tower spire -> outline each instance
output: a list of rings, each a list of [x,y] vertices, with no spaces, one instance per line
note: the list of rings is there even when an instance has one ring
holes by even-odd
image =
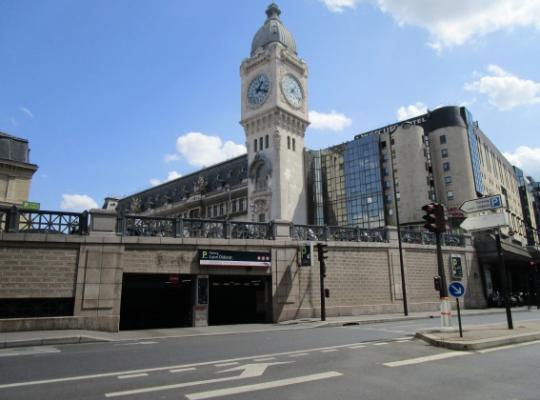
[[[277,5],[273,1],[268,7],[266,11],[266,16],[267,14],[268,19],[279,19],[279,17],[281,13],[281,11]]]

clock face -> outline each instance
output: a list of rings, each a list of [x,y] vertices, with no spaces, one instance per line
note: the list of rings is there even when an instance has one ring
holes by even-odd
[[[263,74],[257,74],[250,83],[248,87],[247,94],[248,101],[251,105],[258,106],[263,104],[266,100],[268,96],[270,89],[270,81],[267,75]]]
[[[298,80],[293,76],[288,74],[283,77],[281,84],[282,91],[286,99],[292,107],[298,108],[302,106],[303,100],[303,92],[300,84]]]

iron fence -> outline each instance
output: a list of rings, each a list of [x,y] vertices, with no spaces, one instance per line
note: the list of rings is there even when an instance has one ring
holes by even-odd
[[[323,226],[315,225],[296,225],[292,224],[290,228],[290,235],[293,240],[318,241],[345,241],[368,242],[388,242],[386,229],[366,229],[355,227]]]
[[[407,243],[429,245],[436,245],[436,240],[435,233],[430,232],[426,231],[419,231],[405,230],[401,232],[401,239],[403,243]],[[465,239],[463,235],[455,234],[443,233],[441,237],[441,244],[445,246],[464,247],[465,245]]]
[[[129,215],[124,216],[119,216],[117,227],[118,234],[129,236],[177,237],[182,238],[212,238],[225,239],[229,238],[238,239],[273,239],[273,229],[271,223],[260,223],[242,222],[219,220],[175,218],[161,217],[152,217]]]
[[[63,234],[76,234],[83,235],[88,233],[88,212],[79,213],[71,212],[36,210],[21,209],[15,206],[8,208],[4,208],[0,210],[0,229],[9,232],[34,233]]]

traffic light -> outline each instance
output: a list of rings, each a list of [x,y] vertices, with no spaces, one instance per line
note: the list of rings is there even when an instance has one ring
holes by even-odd
[[[328,252],[328,245],[323,243],[318,243],[317,245],[319,264],[320,262],[320,273],[322,277],[326,277],[326,267],[325,260],[329,257],[325,254]]]
[[[437,204],[435,203],[430,203],[423,206],[421,210],[425,211],[425,215],[422,218],[427,222],[423,225],[425,229],[431,232],[437,232],[437,225],[436,208]]]
[[[434,289],[439,292],[441,289],[442,282],[441,281],[441,277],[439,276],[435,276],[434,279]]]
[[[426,222],[423,227],[430,232],[441,233],[445,232],[447,229],[446,222],[447,224],[447,218],[445,214],[445,210],[443,205],[436,203],[430,203],[423,206],[422,209],[426,214],[422,217]]]
[[[328,252],[328,246],[327,244],[319,243],[317,245],[318,255],[319,261],[323,261],[329,257],[325,254]]]

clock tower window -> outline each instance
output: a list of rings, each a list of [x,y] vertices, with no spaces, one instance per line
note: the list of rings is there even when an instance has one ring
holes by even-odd
[[[287,147],[290,151],[291,147],[291,140],[290,136],[287,136]]]
[[[269,135],[266,135],[265,138],[265,148],[268,148],[269,146]]]
[[[295,143],[295,138],[292,138],[292,150],[295,151],[295,146],[296,148]]]

